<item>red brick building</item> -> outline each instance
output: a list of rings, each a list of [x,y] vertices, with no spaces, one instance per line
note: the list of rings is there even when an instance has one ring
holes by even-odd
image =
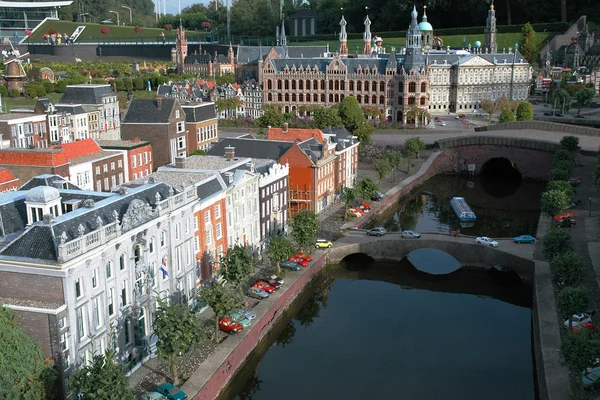
[[[142,141],[137,138],[132,140],[110,140],[98,141],[98,143],[102,149],[107,150],[115,151],[123,153],[126,163],[126,170],[125,174],[128,181],[137,179],[144,176],[151,174],[153,170],[152,147],[150,141]]]
[[[15,148],[27,149],[36,148],[44,148],[48,147],[49,138],[47,126],[47,114],[19,113],[0,114],[0,133],[1,139],[10,141],[10,147]]]
[[[16,178],[11,172],[6,169],[0,169],[0,194],[9,191],[13,191],[18,190],[19,186],[19,178]]]

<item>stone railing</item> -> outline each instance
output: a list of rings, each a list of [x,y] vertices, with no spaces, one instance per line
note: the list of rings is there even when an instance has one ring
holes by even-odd
[[[183,206],[192,202],[196,201],[198,197],[197,192],[195,187],[192,187],[182,192],[174,195],[165,199],[158,203],[158,205],[160,208],[160,215],[173,211]]]
[[[57,252],[58,260],[61,262],[65,262],[89,251],[117,237],[119,230],[117,221],[112,223],[101,227],[101,228],[83,235],[68,242],[58,245]]]

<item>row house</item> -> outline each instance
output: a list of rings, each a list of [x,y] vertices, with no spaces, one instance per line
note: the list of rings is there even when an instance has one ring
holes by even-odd
[[[39,98],[34,108],[34,112],[39,113],[47,114],[47,120],[48,140],[50,145],[55,145],[69,142],[73,140],[73,136],[71,133],[72,122],[71,122],[71,114],[65,111],[58,112],[55,106],[48,98]]]
[[[132,140],[101,140],[97,141],[100,147],[104,150],[108,150],[122,153],[125,160],[125,171],[124,175],[127,177],[127,181],[134,180],[151,174],[153,170],[152,151],[152,147],[149,141],[142,141],[137,138]]]
[[[203,103],[182,103],[181,106],[185,112],[188,136],[187,137],[187,153],[188,155],[198,150],[206,151],[212,144],[218,141],[218,121],[215,104],[211,102]]]
[[[154,153],[152,158],[154,167],[174,163],[175,158],[188,156],[188,129],[186,125],[186,115],[178,100],[166,98],[157,98],[155,99],[133,99],[129,105],[122,123],[122,138],[128,140],[138,139],[150,142]]]
[[[233,99],[238,98],[239,103],[235,109],[228,109],[218,110],[218,115],[220,119],[244,117],[246,115],[245,108],[246,100],[241,85],[229,83],[231,84],[219,86],[218,85],[211,95],[211,100],[215,101]]]
[[[116,352],[116,358],[124,364],[136,367],[154,346],[152,323],[158,299],[177,298],[193,303],[196,296],[197,272],[193,247],[193,208],[198,199],[195,189],[180,191],[164,183],[148,183],[133,187],[122,186],[112,193],[77,190],[59,177],[42,176],[27,183],[27,189],[0,194],[0,220],[2,240],[6,245],[0,251],[0,294],[4,305],[15,311],[23,327],[37,342],[45,355],[55,359],[63,396],[68,394],[68,376],[76,369],[91,362],[93,356],[110,349]]]
[[[68,141],[63,141],[63,143],[73,142],[74,141],[87,139],[91,137],[97,137],[90,134],[89,121],[89,113],[85,111],[81,105],[60,105],[56,107],[56,113],[63,113],[70,116],[70,133]]]
[[[0,134],[3,141],[10,141],[10,147],[21,149],[38,149],[48,147],[48,134],[47,119],[45,114],[19,113],[9,113],[7,114],[0,114]]]
[[[257,119],[263,116],[263,95],[262,90],[259,84],[256,80],[252,79],[247,79],[242,85],[242,91],[244,95],[245,105],[245,115],[253,119]]]
[[[67,85],[65,92],[59,101],[56,106],[80,105],[88,114],[88,126],[89,136],[95,139],[110,140],[116,140],[121,139],[121,126],[119,104],[118,97],[109,84],[81,84],[79,85]]]

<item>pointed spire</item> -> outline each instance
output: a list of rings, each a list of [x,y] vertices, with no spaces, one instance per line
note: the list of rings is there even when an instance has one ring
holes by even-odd
[[[422,22],[427,22],[427,17],[426,12],[427,6],[425,5],[423,6],[424,12],[422,18]]]
[[[259,55],[258,62],[262,62],[263,60],[263,54],[262,43],[263,42],[259,43]]]
[[[347,23],[343,15],[340,24],[341,28],[339,37],[340,43],[339,53],[341,57],[347,56],[348,52],[347,45],[347,36],[346,27]]]
[[[370,54],[371,52],[371,37],[372,39],[370,28],[371,22],[367,14],[365,21],[364,20],[365,29],[363,37],[364,45],[363,54]]]
[[[416,20],[418,16],[418,13],[416,9],[416,5],[413,5],[413,11],[411,12],[411,16],[413,20]]]
[[[287,46],[287,40],[285,32],[285,20],[282,15],[282,20],[280,38],[280,42],[281,46]]]
[[[494,0],[492,0],[491,3],[490,9],[492,9],[493,11],[494,7]]]

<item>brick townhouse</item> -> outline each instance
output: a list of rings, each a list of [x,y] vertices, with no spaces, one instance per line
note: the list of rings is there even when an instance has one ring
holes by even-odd
[[[102,149],[124,153],[123,154],[126,161],[125,165],[126,169],[125,174],[128,180],[134,180],[152,173],[153,168],[152,147],[149,141],[143,141],[137,138],[132,140],[120,140],[98,141],[98,143]]]
[[[23,149],[42,148],[46,148],[49,144],[49,140],[46,114],[22,113],[9,113],[7,114],[0,114],[0,133],[2,141],[10,141],[10,147]]]
[[[184,103],[181,105],[186,115],[187,129],[188,133],[187,140],[187,151],[188,155],[198,150],[202,150],[206,151],[212,144],[218,141],[218,121],[215,104],[211,102],[203,103]]]

